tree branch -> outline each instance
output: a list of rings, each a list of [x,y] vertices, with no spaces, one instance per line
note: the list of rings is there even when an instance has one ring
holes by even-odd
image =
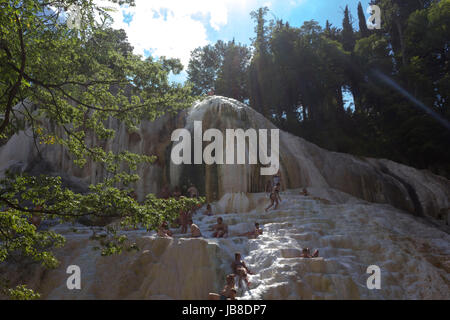
[[[22,81],[25,68],[26,60],[26,56],[22,27],[18,16],[15,13],[16,22],[18,26],[19,36],[21,51],[21,65],[18,77],[16,81],[9,94],[5,112],[4,119],[0,127],[0,134],[4,132],[10,120],[10,114],[13,107],[13,102],[18,90],[19,90]]]

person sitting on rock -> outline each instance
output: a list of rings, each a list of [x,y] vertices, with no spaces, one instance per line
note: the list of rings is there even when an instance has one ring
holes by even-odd
[[[217,224],[213,226],[212,227],[213,232],[214,230],[213,237],[220,238],[226,238],[228,235],[228,228],[227,224],[223,223],[223,221],[222,217],[218,217],[217,220]]]
[[[173,233],[169,230],[167,222],[164,221],[160,226],[158,229],[157,235],[161,237],[172,237]]]
[[[248,279],[248,274],[252,275],[255,274],[251,272],[247,267],[245,263],[241,258],[241,254],[238,252],[236,253],[235,254],[235,261],[232,262],[231,267],[233,271],[239,278],[239,287],[241,287],[241,280],[244,280],[248,288],[249,288],[251,284]]]
[[[229,299],[234,296],[231,292],[232,290],[236,291],[235,288],[235,276],[234,274],[230,274],[226,276],[226,284],[224,288],[221,292],[220,294],[213,293],[209,293],[209,299],[212,300],[225,300]]]
[[[196,224],[194,224],[192,219],[189,219],[189,224],[191,232],[191,237],[195,238],[200,237],[202,237],[202,235],[199,228]]]
[[[209,204],[207,204],[206,208],[206,212],[205,210],[204,215],[211,216],[213,215],[211,205]]]
[[[236,300],[236,296],[237,292],[235,288],[231,288],[233,289],[230,289],[230,296],[226,299],[229,300]]]
[[[280,183],[277,183],[273,189],[270,195],[271,204],[265,209],[266,213],[275,203],[274,210],[278,209],[277,208],[280,201],[281,203],[281,199],[279,194],[280,190]]]
[[[314,251],[313,255],[310,254],[310,249],[308,248],[303,248],[302,253],[300,256],[300,257],[305,258],[315,258],[319,256],[319,251],[317,250]]]
[[[257,221],[255,224],[255,229],[252,231],[238,235],[239,236],[244,236],[249,238],[250,239],[255,239],[264,232],[259,228],[259,224]]]

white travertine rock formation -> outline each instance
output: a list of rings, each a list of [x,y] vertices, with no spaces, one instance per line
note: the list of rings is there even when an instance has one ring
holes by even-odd
[[[229,226],[230,236],[226,239],[213,239],[208,229],[215,221],[218,216],[204,216],[200,210],[194,217],[194,222],[200,227],[204,238],[192,239],[175,231],[174,239],[159,238],[142,230],[125,232],[140,246],[140,251],[102,258],[99,252],[92,250],[96,243],[88,239],[92,232],[84,227],[78,227],[78,232],[74,234],[68,226],[60,226],[55,229],[66,236],[68,244],[57,252],[61,263],[59,269],[43,271],[39,268],[29,271],[28,286],[42,293],[43,299],[207,299],[209,292],[218,292],[224,284],[225,275],[232,272],[230,264],[236,251],[241,252],[250,269],[256,274],[249,277],[252,284],[250,291],[238,291],[239,299],[450,299],[450,235],[427,224],[422,218],[403,213],[389,205],[363,202],[353,198],[344,203],[337,203],[318,198],[319,190],[310,190],[312,195],[307,197],[299,195],[299,190],[288,190],[280,194],[283,200],[277,210],[264,213],[268,201],[264,194],[253,194],[253,203],[248,212],[221,215]],[[81,290],[67,290],[66,281],[69,276],[65,271],[68,265],[78,265],[81,269]],[[381,290],[368,290],[366,283],[369,276],[366,272],[369,265],[378,265],[381,270]],[[258,239],[250,240],[236,235],[250,231],[255,221],[259,222],[264,231]],[[319,250],[320,258],[308,259],[300,258],[301,249],[306,247]],[[7,274],[9,279],[14,280],[18,275],[13,268]],[[234,195],[225,195],[229,199]]]
[[[183,127],[192,131],[194,121],[202,121],[204,131],[209,128],[217,128],[224,133],[226,128],[276,129],[273,124],[250,107],[233,99],[214,96],[194,104],[192,108],[182,112],[176,117],[165,116],[151,123],[143,121],[138,132],[128,132],[124,124],[110,120],[108,126],[118,131],[113,141],[97,141],[91,136],[87,140],[88,145],[101,145],[112,151],[128,150],[138,153],[157,156],[157,162],[151,165],[141,165],[137,172],[141,178],[135,187],[139,198],[143,199],[146,194],[158,192],[164,184],[183,186],[193,182],[210,201],[221,199],[226,193],[251,193],[263,191],[265,183],[270,177],[260,175],[260,165],[174,165],[170,159],[170,152],[173,146],[170,138],[174,129]],[[280,166],[283,188],[310,187],[338,191],[373,203],[387,203],[418,216],[425,215],[436,218],[441,214],[447,215],[450,204],[450,181],[427,171],[422,171],[387,160],[366,158],[328,151],[288,133],[280,131]],[[106,174],[101,166],[93,162],[88,162],[84,168],[79,168],[73,164],[68,154],[59,146],[40,145],[40,156],[36,150],[30,128],[13,136],[4,146],[0,147],[0,176],[8,167],[20,171],[42,172],[46,170],[64,177],[74,178],[80,185],[100,182]]]

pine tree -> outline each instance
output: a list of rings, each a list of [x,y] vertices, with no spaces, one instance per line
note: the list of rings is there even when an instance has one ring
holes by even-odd
[[[367,24],[365,15],[360,1],[358,4],[358,10],[359,28],[361,37],[368,37],[369,35],[369,31],[367,27]]]
[[[350,13],[348,7],[349,6],[346,6],[344,12],[343,26],[342,33],[342,40],[343,46],[346,51],[348,51],[352,52],[355,44],[354,34],[351,19]]]

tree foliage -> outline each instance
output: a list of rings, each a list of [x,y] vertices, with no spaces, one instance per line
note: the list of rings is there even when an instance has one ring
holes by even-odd
[[[250,58],[250,50],[245,46],[240,44],[236,44],[234,40],[227,42],[227,43],[220,40],[215,44],[197,48],[192,52],[190,61],[187,69],[188,81],[193,85],[193,93],[199,95],[204,95],[213,90],[216,94],[231,97],[243,101],[248,99],[247,78],[247,71]]]
[[[253,41],[253,53],[247,73],[250,106],[273,121],[281,128],[303,137],[328,149],[365,156],[384,157],[420,168],[429,169],[441,175],[450,176],[450,152],[447,147],[450,136],[448,129],[440,124],[450,119],[448,103],[449,81],[448,52],[450,0],[424,1],[376,0],[370,2],[381,7],[382,21],[382,30],[368,30],[362,6],[358,5],[359,30],[355,29],[351,13],[347,5],[344,10],[341,29],[334,27],[327,21],[323,29],[316,21],[305,21],[299,28],[281,20],[267,20],[268,8],[261,8],[250,13],[255,25],[255,37]],[[423,104],[425,108],[405,96],[405,91]],[[438,115],[433,118],[430,114]]]
[[[107,126],[107,120],[115,119],[125,124],[130,132],[136,129],[142,120],[154,120],[163,114],[187,107],[193,101],[189,86],[168,84],[169,72],[179,73],[183,68],[178,60],[162,58],[158,60],[135,55],[123,30],[111,29],[110,8],[98,6],[94,0],[65,0],[48,2],[40,0],[0,0],[0,138],[3,142],[26,126],[30,126],[36,141],[47,144],[61,144],[81,168],[89,161],[96,161],[105,166],[109,178],[101,183],[91,186],[88,194],[78,194],[62,186],[60,177],[43,176],[35,177],[24,174],[10,174],[0,182],[0,263],[27,259],[40,263],[46,267],[55,267],[58,263],[51,249],[64,245],[64,237],[53,232],[37,230],[28,220],[34,216],[40,216],[42,220],[55,220],[61,222],[74,222],[83,217],[108,221],[119,219],[118,228],[107,228],[107,237],[100,242],[102,254],[114,254],[133,247],[119,229],[141,225],[153,230],[164,220],[171,221],[181,210],[191,207],[200,201],[183,198],[179,201],[158,199],[150,194],[141,205],[129,196],[130,184],[140,178],[134,173],[139,163],[151,163],[155,158],[122,150],[116,153],[105,150],[106,142],[114,138],[115,131]],[[9,289],[3,278],[4,293],[18,299],[38,297],[23,285]],[[67,13],[75,5],[79,7],[82,18],[79,29],[68,28]],[[113,3],[134,5],[133,0],[112,0]],[[92,143],[86,136],[96,136]]]

